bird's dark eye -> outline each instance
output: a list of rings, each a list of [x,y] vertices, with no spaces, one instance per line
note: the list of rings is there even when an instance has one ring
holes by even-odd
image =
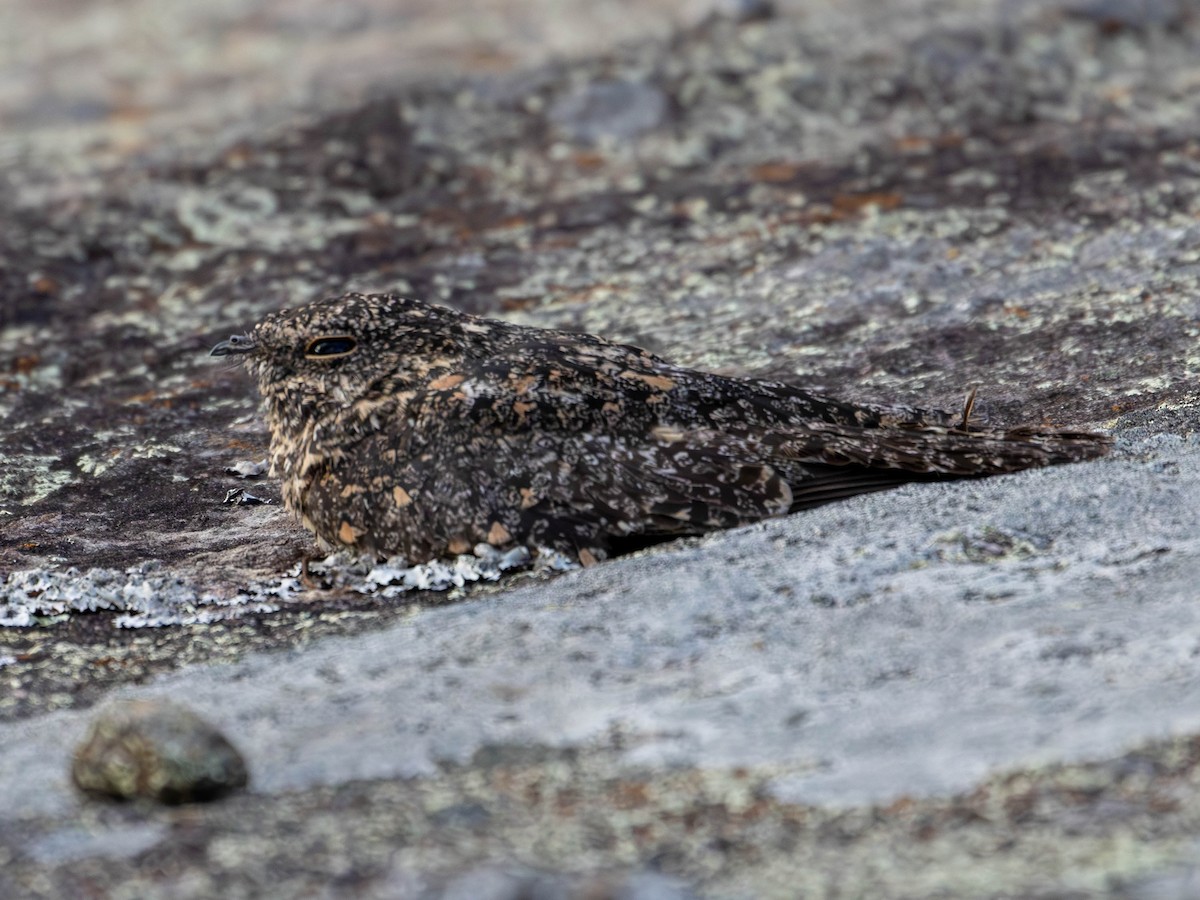
[[[356,340],[352,337],[344,335],[315,338],[306,347],[305,354],[306,358],[329,358],[345,356],[354,351],[357,345]]]

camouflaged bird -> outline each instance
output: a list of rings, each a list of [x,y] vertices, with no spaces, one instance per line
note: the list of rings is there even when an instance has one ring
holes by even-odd
[[[643,350],[589,335],[517,326],[390,295],[350,294],[267,316],[249,335],[234,336],[213,348],[212,355],[241,355],[266,401],[272,472],[281,478],[284,503],[325,544],[374,556],[402,555],[410,564],[469,551],[476,545],[546,547],[592,563],[624,538],[691,534],[747,523],[911,480],[988,475],[1097,457],[1108,451],[1109,439],[1103,435],[1027,427],[995,429],[970,424],[970,406],[959,415],[897,406],[861,406],[817,395],[787,384],[699,372],[672,364]]]

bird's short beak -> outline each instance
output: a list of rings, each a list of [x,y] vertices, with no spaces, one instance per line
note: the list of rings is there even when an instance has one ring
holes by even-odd
[[[257,347],[253,339],[248,335],[233,335],[228,339],[217,344],[210,350],[210,356],[223,356],[250,353]]]

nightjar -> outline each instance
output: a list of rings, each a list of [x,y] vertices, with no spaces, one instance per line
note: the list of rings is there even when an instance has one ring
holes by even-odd
[[[349,294],[269,315],[250,332],[217,344],[213,356],[241,355],[265,400],[272,472],[281,479],[284,503],[323,544],[372,556],[402,555],[410,564],[468,551],[478,544],[553,548],[589,565],[626,540],[690,534],[742,524],[909,481],[988,475],[1102,456],[1111,442],[1101,434],[1031,427],[995,428],[972,425],[969,408],[958,414],[895,406],[855,405],[773,381],[728,377],[676,366],[643,350],[590,335],[522,327],[390,295]]]

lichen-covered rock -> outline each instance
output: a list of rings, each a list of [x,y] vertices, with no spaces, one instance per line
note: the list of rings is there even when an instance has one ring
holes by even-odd
[[[84,792],[126,800],[143,799],[168,804],[214,800],[246,785],[249,778],[243,758],[222,733],[186,707],[168,701],[144,700],[120,703],[100,711],[73,758],[72,775],[75,784]]]

